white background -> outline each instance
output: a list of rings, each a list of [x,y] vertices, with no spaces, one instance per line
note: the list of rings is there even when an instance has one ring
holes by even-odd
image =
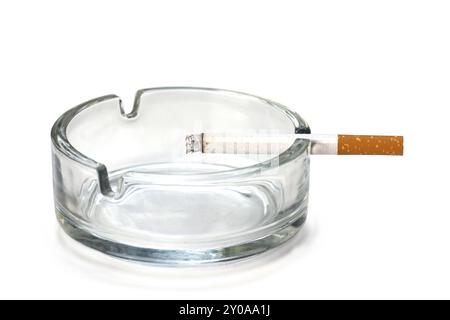
[[[1,159],[0,210],[0,298],[399,298],[450,298],[450,235],[448,117],[450,104],[450,3],[445,1],[160,1],[17,1],[0,2],[0,86],[2,114],[0,118]],[[404,157],[314,157],[312,161],[309,217],[302,233],[283,249],[249,263],[194,270],[145,267],[117,261],[80,247],[61,233],[54,218],[50,150],[50,128],[58,116],[69,108],[91,98],[111,93],[119,94],[130,108],[135,90],[146,87],[175,85],[218,87],[253,93],[282,103],[299,112],[317,133],[404,134],[406,144]]]

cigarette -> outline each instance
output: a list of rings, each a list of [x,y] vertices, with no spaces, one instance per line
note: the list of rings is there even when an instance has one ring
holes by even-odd
[[[199,134],[191,134],[186,136],[186,153],[200,152],[205,153],[240,154],[266,154],[279,153],[287,149],[298,139],[310,140],[310,153],[320,155],[378,155],[403,156],[403,136],[369,135],[324,134],[292,134],[270,135],[233,135],[217,133],[201,133]]]

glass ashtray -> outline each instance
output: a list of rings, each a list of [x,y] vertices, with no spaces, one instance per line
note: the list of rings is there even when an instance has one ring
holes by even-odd
[[[309,127],[301,117],[278,103],[248,94],[226,90],[182,87],[139,89],[131,112],[126,113],[118,96],[108,95],[85,102],[63,114],[56,122],[51,130],[53,164],[54,195],[57,218],[62,228],[69,236],[87,246],[112,256],[130,260],[167,265],[192,265],[228,261],[249,257],[279,246],[297,233],[306,219],[309,184],[309,163],[310,141],[297,139],[286,150],[267,150],[256,155],[233,153],[223,154],[186,153],[186,136],[193,133],[206,132],[255,133],[310,133]]]

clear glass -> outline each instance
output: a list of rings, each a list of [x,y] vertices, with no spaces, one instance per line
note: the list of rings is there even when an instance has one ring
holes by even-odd
[[[71,237],[88,246],[115,257],[165,265],[192,265],[246,258],[277,246],[294,236],[306,219],[309,182],[309,141],[297,140],[286,150],[262,155],[185,153],[185,138],[188,134],[206,132],[229,133],[310,133],[309,127],[298,115],[279,104],[256,96],[226,90],[178,87],[138,90],[132,112],[127,113],[123,110],[120,98],[114,95],[105,96],[84,103],[68,111],[57,120],[52,129],[54,195],[57,218],[62,227]]]

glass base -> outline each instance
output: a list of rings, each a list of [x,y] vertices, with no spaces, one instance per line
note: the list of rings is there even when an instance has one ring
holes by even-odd
[[[64,231],[72,238],[86,246],[99,251],[105,254],[122,259],[158,265],[173,266],[192,266],[210,263],[226,262],[250,257],[265,252],[282,244],[294,236],[300,229],[306,219],[306,210],[302,209],[303,213],[298,214],[295,220],[290,222],[284,226],[271,233],[264,236],[253,239],[248,239],[244,242],[233,245],[220,247],[209,247],[195,248],[191,249],[184,247],[182,249],[156,248],[126,244],[112,239],[106,239],[99,236],[94,232],[89,231],[65,216],[62,212],[56,210],[57,219]]]

